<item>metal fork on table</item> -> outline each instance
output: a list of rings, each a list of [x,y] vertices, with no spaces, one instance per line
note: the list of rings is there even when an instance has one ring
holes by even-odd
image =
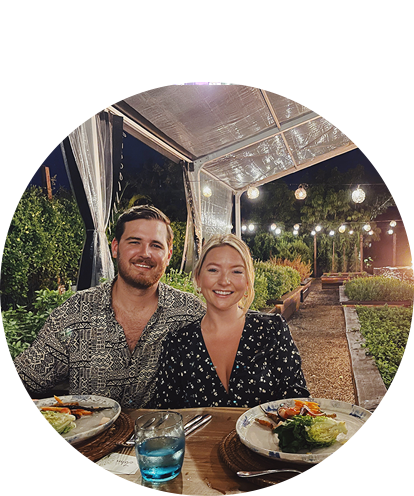
[[[394,433],[395,438],[397,441],[400,451],[397,456],[397,460],[401,462],[411,462],[411,459],[405,451],[404,448],[404,437],[403,430],[400,425],[394,425],[392,429]]]

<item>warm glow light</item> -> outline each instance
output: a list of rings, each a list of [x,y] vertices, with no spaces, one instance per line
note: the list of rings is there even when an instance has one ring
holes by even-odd
[[[304,200],[306,198],[307,194],[305,189],[301,183],[295,192],[295,195],[296,199],[300,200]]]
[[[322,227],[319,225],[318,224],[315,228],[315,229],[317,232],[321,231]]]
[[[369,230],[370,232],[371,228],[370,224],[367,224],[363,226],[363,229],[368,232]]]
[[[277,226],[275,226],[277,225],[273,223],[270,227],[271,230],[275,230]]]
[[[316,235],[316,231],[314,229],[311,233],[312,236],[315,236]]]
[[[351,230],[349,231],[349,235],[351,235],[355,232],[352,230]]]
[[[341,225],[338,229],[340,233],[344,233],[346,229],[345,225]]]
[[[371,230],[367,233],[372,236],[374,233],[374,232],[375,231]]]
[[[410,184],[410,185],[406,187],[404,192],[406,197],[409,198],[413,198],[414,196],[414,185]]]
[[[255,227],[253,224],[249,224],[248,228],[250,232],[254,231]]]
[[[246,231],[247,227],[246,225],[242,225],[242,231]]]
[[[295,231],[296,229],[298,231],[300,227],[299,224],[296,224],[293,226]]]
[[[330,236],[333,236],[335,233],[334,229],[333,231],[332,229],[329,233]]]
[[[276,234],[280,234],[281,232],[281,228],[276,228],[275,232]]]
[[[397,224],[396,221],[395,222],[394,220],[390,222],[390,226],[392,227],[396,227]]]
[[[365,199],[365,192],[361,189],[359,185],[358,185],[357,189],[352,192],[352,200],[356,203],[362,203]]]
[[[298,235],[298,231],[296,230],[294,230],[293,233],[293,235]]]
[[[203,189],[203,195],[208,198],[212,195],[212,191],[210,187],[209,186],[205,186]]]
[[[249,199],[254,199],[258,197],[259,196],[259,192],[258,188],[254,187],[249,187],[247,191],[247,195]]]
[[[394,233],[393,229],[390,229],[386,232],[388,232],[388,234],[392,235]]]

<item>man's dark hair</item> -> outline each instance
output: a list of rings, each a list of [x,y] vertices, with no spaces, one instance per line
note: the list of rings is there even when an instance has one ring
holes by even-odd
[[[117,222],[115,229],[115,237],[119,243],[125,228],[125,224],[128,222],[139,219],[156,220],[163,222],[166,226],[167,230],[167,243],[169,248],[172,248],[173,238],[173,232],[170,223],[170,219],[162,212],[154,206],[146,205],[138,205],[140,206],[135,206],[128,210],[122,213]]]

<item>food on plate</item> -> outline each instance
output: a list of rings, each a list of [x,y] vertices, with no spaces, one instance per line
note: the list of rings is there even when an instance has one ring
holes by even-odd
[[[279,424],[273,431],[278,435],[279,443],[279,447],[281,451],[291,453],[296,453],[301,450],[311,450],[315,448],[327,447],[333,444],[337,439],[338,435],[347,433],[345,422],[336,420],[330,417],[324,416],[297,415]]]
[[[12,431],[11,436],[21,438],[39,438],[51,436],[56,436],[67,433],[76,426],[75,421],[76,417],[70,414],[52,411],[32,411],[27,408],[21,411],[21,413]]]
[[[56,404],[49,406],[41,407],[41,411],[52,411],[74,415],[76,419],[86,415],[92,415],[92,413],[106,409],[107,407],[80,406],[78,402],[74,402],[64,403],[59,397],[55,396]]]

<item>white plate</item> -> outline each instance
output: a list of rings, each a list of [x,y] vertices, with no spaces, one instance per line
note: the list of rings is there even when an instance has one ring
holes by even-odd
[[[80,407],[84,406],[105,407],[105,409],[80,418],[75,421],[76,427],[72,429],[67,433],[61,436],[70,444],[74,444],[94,436],[108,429],[115,421],[121,412],[121,407],[117,402],[109,398],[92,395],[69,395],[67,396],[59,396],[63,403],[75,402],[79,402]],[[51,406],[57,403],[54,397],[35,401],[36,405],[39,409],[44,406]],[[102,418],[108,419],[101,425]]]
[[[329,447],[316,449],[311,452],[305,451],[301,451],[297,453],[286,453],[279,451],[278,436],[270,429],[256,422],[254,418],[261,418],[269,420],[263,412],[262,408],[268,412],[276,410],[282,403],[288,406],[294,406],[294,399],[280,400],[267,403],[255,407],[249,410],[240,416],[236,424],[236,431],[240,438],[241,442],[253,451],[266,457],[282,459],[288,461],[312,463],[317,463],[323,460],[342,446],[344,442],[355,434],[371,415],[369,411],[361,407],[340,401],[326,399],[300,398],[296,398],[305,401],[312,401],[318,403],[322,411],[328,414],[336,413],[335,420],[344,421],[348,432],[346,435],[340,434],[337,441]]]

